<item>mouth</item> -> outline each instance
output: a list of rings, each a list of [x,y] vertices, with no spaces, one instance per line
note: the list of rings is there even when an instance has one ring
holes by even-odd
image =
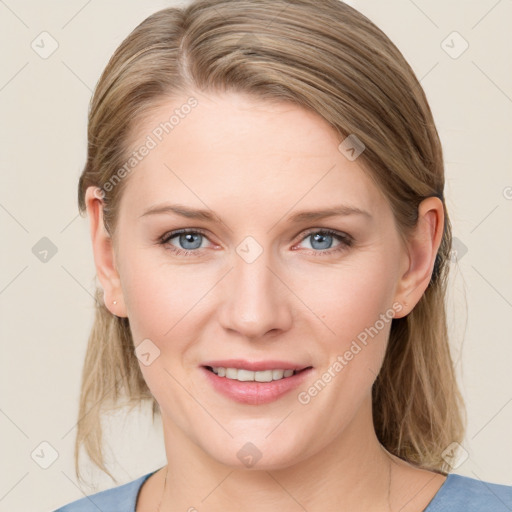
[[[209,371],[213,373],[219,377],[234,380],[241,382],[259,382],[261,383],[277,381],[291,377],[313,367],[309,366],[301,369],[289,369],[277,368],[255,371],[242,368],[215,366],[203,366]]]
[[[228,398],[242,404],[259,405],[272,402],[282,397],[302,383],[313,370],[313,366],[303,366],[280,361],[269,361],[254,363],[241,360],[231,360],[227,361],[211,361],[200,367],[207,380],[214,390]]]

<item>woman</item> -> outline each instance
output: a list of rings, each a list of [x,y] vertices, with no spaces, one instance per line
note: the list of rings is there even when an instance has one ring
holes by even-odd
[[[512,506],[512,488],[448,473],[464,433],[463,407],[450,356],[444,306],[452,231],[445,205],[442,148],[424,92],[402,54],[377,27],[357,11],[336,0],[199,0],[182,9],[166,9],[149,17],[131,33],[114,54],[96,88],[90,111],[88,159],[79,183],[79,211],[88,213],[98,279],[97,308],[84,368],[76,455],[82,444],[93,461],[104,470],[97,403],[150,400],[162,416],[167,465],[132,482],[70,504],[60,511],[219,511],[306,510],[423,511],[509,510]]]

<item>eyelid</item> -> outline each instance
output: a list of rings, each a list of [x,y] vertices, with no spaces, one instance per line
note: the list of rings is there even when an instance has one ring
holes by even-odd
[[[302,231],[295,237],[290,240],[296,240],[295,245],[303,241],[312,234],[321,233],[337,238],[343,247],[338,246],[333,248],[322,250],[309,250],[310,253],[321,255],[328,255],[340,251],[349,247],[354,243],[354,239],[350,234],[330,228],[318,227],[313,227]],[[162,245],[168,245],[170,240],[182,234],[196,233],[202,235],[212,243],[206,231],[201,228],[182,228],[166,232],[163,236],[159,237],[158,242]],[[178,254],[200,253],[203,249],[183,249],[172,245],[173,249],[167,249]]]
[[[331,228],[318,227],[314,228],[310,228],[303,231],[298,235],[300,241],[306,238],[310,235],[316,233],[323,233],[331,235],[340,237],[347,241],[352,241],[354,240],[352,236],[345,232],[336,230]]]
[[[211,242],[211,241],[205,229],[200,228],[183,228],[179,229],[173,230],[167,232],[163,235],[158,238],[158,241],[163,244],[167,243],[171,239],[176,237],[182,234],[197,233],[202,235],[206,238]],[[184,248],[180,250],[185,250]]]
[[[321,233],[324,235],[330,236],[336,239],[339,243],[335,246],[328,249],[319,250],[311,249],[304,249],[307,256],[311,255],[315,257],[333,257],[342,254],[351,248],[354,244],[355,240],[350,234],[329,228],[314,228],[301,232],[299,240],[298,240],[291,249],[295,251],[298,250],[295,246],[308,239],[312,234]]]

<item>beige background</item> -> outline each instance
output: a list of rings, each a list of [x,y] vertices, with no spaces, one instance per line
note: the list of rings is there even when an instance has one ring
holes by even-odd
[[[87,110],[91,92],[108,59],[123,38],[150,13],[174,3],[170,1],[70,1],[0,0],[0,34],[3,52],[0,80],[1,153],[0,214],[2,237],[0,292],[2,356],[1,360],[0,435],[2,470],[0,481],[0,511],[49,511],[95,489],[77,486],[73,472],[73,452],[80,375],[93,309],[93,263],[87,220],[78,217],[76,198],[77,180],[85,159]],[[462,456],[454,460],[454,472],[494,482],[512,484],[512,341],[509,328],[512,315],[512,189],[511,156],[512,72],[511,1],[355,0],[352,4],[380,26],[406,55],[426,91],[444,145],[447,179],[446,193],[460,261],[454,268],[450,308],[453,352],[468,411],[468,428]],[[166,464],[159,426],[152,426],[148,414],[134,414],[109,423],[110,466],[121,484]],[[32,251],[42,237],[47,237],[58,251],[43,263]],[[98,490],[113,486],[112,482],[91,468],[90,475]],[[54,39],[59,45],[53,54],[42,59],[40,53],[51,50]]]

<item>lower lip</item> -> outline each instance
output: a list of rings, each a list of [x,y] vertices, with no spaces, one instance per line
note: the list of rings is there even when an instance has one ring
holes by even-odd
[[[280,398],[287,393],[299,386],[311,372],[312,368],[305,369],[300,372],[289,377],[274,381],[261,383],[253,381],[244,382],[224,377],[220,377],[205,367],[200,367],[216,391],[239,403],[254,405],[266,404],[274,401]]]

